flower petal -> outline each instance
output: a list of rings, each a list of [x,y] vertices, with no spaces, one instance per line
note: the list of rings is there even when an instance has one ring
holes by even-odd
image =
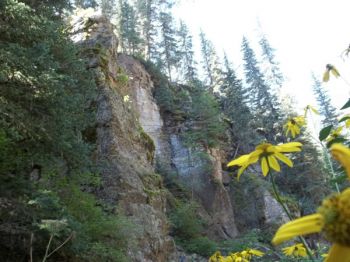
[[[314,113],[318,115],[320,115],[320,114],[314,107],[310,106],[310,108],[313,112]]]
[[[330,75],[329,74],[329,70],[326,70],[323,76],[323,82],[328,82],[329,80]]]
[[[286,138],[287,137],[290,131],[290,129],[288,127],[285,134]]]
[[[263,157],[261,160],[261,166],[264,177],[265,176],[268,174],[269,170],[268,164],[266,158],[267,157]]]
[[[292,138],[295,138],[296,134],[295,129],[293,126],[290,127],[291,133]]]
[[[344,246],[337,244],[333,244],[333,245],[330,250],[326,259],[325,262],[340,262],[338,261],[346,262],[350,262],[350,247]]]
[[[331,70],[330,70],[335,77],[339,77],[340,75],[339,71],[333,66]]]
[[[274,154],[275,157],[290,167],[293,167],[293,164],[291,160],[287,157],[281,153],[278,152]]]
[[[249,154],[251,155],[249,156],[254,157],[259,157],[261,153],[262,154],[264,151],[261,149],[257,149]]]
[[[265,255],[265,253],[261,251],[254,249],[248,249],[247,251],[248,253],[253,255],[256,256],[261,257]]]
[[[238,171],[237,176],[237,180],[239,181],[241,175],[248,166],[249,165],[245,165],[241,167]]]
[[[312,233],[320,232],[323,227],[324,223],[324,219],[322,215],[317,213],[311,215],[305,216],[289,222],[281,226],[277,231],[272,241],[273,245],[277,245],[283,242],[291,239],[295,237]]]
[[[282,144],[275,146],[276,150],[279,152],[283,153],[284,152],[297,152],[301,151],[302,144],[299,142],[289,142],[291,143]]]
[[[269,155],[268,158],[268,162],[270,167],[276,171],[280,172],[280,166],[278,162],[274,156],[273,155]]]
[[[248,153],[247,155],[243,155],[238,158],[235,159],[231,161],[227,164],[227,167],[234,166],[236,165],[241,166],[246,162],[248,161],[250,155]]]
[[[256,163],[259,159],[259,155],[251,155],[248,160],[248,164],[250,165]]]
[[[350,149],[343,145],[339,143],[335,143],[337,144],[333,144],[331,148],[331,152],[334,158],[344,167],[349,178],[350,178]]]

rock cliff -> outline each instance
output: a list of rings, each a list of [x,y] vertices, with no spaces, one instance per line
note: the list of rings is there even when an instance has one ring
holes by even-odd
[[[148,98],[146,92],[150,85],[149,77],[136,61],[124,59],[121,55],[120,60],[130,71],[128,77],[119,65],[117,51],[118,42],[113,32],[112,26],[107,20],[100,16],[83,17],[75,23],[76,40],[82,34],[79,43],[84,46],[85,54],[89,59],[89,69],[94,73],[99,93],[96,103],[97,113],[97,124],[96,135],[97,141],[96,159],[100,167],[102,180],[102,185],[96,192],[97,196],[104,201],[120,208],[134,223],[138,232],[135,247],[129,250],[130,256],[133,261],[169,261],[169,257],[175,250],[174,242],[168,235],[168,224],[165,213],[165,200],[161,178],[154,171],[153,165],[155,146],[152,138],[145,132],[141,123],[146,127],[145,120],[138,109],[144,96]],[[150,107],[148,113],[155,113]],[[155,114],[151,117],[158,118]],[[156,105],[149,103],[151,107]]]
[[[130,248],[129,252],[132,261],[169,261],[176,260],[176,248],[173,240],[169,235],[169,226],[166,214],[166,197],[169,193],[163,184],[163,179],[157,172],[160,164],[167,167],[187,188],[191,193],[191,198],[196,200],[200,205],[200,213],[207,223],[206,235],[215,240],[222,240],[236,238],[239,232],[235,220],[235,192],[223,185],[223,172],[221,166],[226,160],[225,153],[218,149],[200,147],[193,148],[186,146],[181,135],[183,131],[184,121],[177,121],[175,116],[170,114],[161,114],[153,95],[155,87],[151,76],[137,59],[117,53],[118,41],[113,32],[113,26],[102,16],[87,13],[73,21],[73,39],[79,44],[83,46],[84,54],[88,59],[88,67],[94,75],[99,94],[95,105],[97,110],[96,142],[97,146],[95,157],[101,171],[102,181],[101,187],[95,190],[96,195],[105,202],[117,207],[118,212],[122,212],[132,220],[138,232],[135,246]],[[256,211],[270,220],[270,212],[265,207]],[[265,194],[263,202],[272,202],[270,195]]]

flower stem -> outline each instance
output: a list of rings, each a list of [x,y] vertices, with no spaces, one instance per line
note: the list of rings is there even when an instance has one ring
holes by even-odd
[[[270,174],[273,191],[277,201],[281,206],[287,215],[289,219],[289,220],[293,220],[293,218],[290,211],[288,207],[283,201],[279,193],[278,192],[274,177],[271,171]],[[312,262],[314,259],[311,251],[306,241],[303,237],[300,236],[299,239],[303,244],[305,247],[308,255]]]
[[[337,176],[334,170],[333,164],[328,152],[327,153],[327,148],[325,148],[325,146],[321,143],[322,148],[324,152],[324,154],[328,162],[329,166],[331,170],[331,178],[334,180],[336,177]],[[335,186],[337,193],[340,193],[340,189],[339,188],[338,182],[335,182]]]
[[[311,138],[315,140],[322,148],[324,157],[325,157],[328,162],[328,164],[330,168],[331,175],[331,179],[335,179],[337,175],[334,169],[333,164],[326,147],[325,146],[319,139],[317,139],[312,135],[311,134]],[[315,133],[316,131],[316,126],[315,121],[313,118],[312,114],[310,114],[310,116],[313,126]],[[339,185],[338,182],[335,182],[335,188],[338,193],[340,193]]]

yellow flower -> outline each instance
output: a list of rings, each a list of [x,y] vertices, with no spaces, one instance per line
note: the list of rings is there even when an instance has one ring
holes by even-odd
[[[253,256],[261,257],[265,254],[264,253],[258,250],[248,248],[248,249],[245,250],[241,252],[240,253],[241,256],[249,261],[252,257]]]
[[[350,179],[350,149],[341,144],[339,144],[337,143],[332,145],[331,150],[332,155],[346,170],[346,172]]]
[[[224,257],[221,255],[220,251],[216,251],[209,259],[209,262],[225,262],[227,261],[224,261]]]
[[[272,241],[272,243],[276,245],[293,238],[297,236],[320,232],[322,231],[327,239],[333,243],[325,262],[336,262],[340,261],[345,262],[350,262],[350,188],[349,188],[340,193],[334,194],[323,200],[322,204],[318,209],[317,213],[302,217],[298,219],[289,222],[281,226],[276,233]],[[341,144],[334,144],[331,148],[331,153],[345,168],[349,177],[350,177],[350,150]]]
[[[129,95],[125,95],[123,98],[124,103],[125,102],[129,102],[130,100],[130,96]]]
[[[317,115],[321,115],[320,114],[317,110],[318,109],[316,109],[312,106],[311,105],[307,105],[304,109],[304,117],[305,119],[308,111],[312,112]]]
[[[248,262],[251,260],[252,256],[262,257],[264,254],[264,253],[258,250],[248,248],[248,249],[245,250],[241,252],[238,252],[232,253],[226,257],[221,256],[221,253],[218,251],[213,254],[209,259],[209,262]]]
[[[307,255],[306,249],[303,244],[299,243],[288,247],[286,247],[282,249],[283,253],[287,256],[300,257],[306,257]]]
[[[350,127],[350,114],[345,114],[347,115],[342,116],[340,120],[339,121],[341,122],[345,121],[345,127],[348,128]]]
[[[350,119],[348,119],[345,121],[345,125],[347,129],[348,128],[350,127]]]
[[[265,255],[265,253],[261,251],[254,249],[249,249],[249,248],[245,250],[247,253],[250,259],[251,257],[252,256],[256,256],[261,257]]]
[[[332,65],[331,64],[327,64],[326,66],[326,70],[323,76],[323,80],[324,82],[328,82],[329,81],[330,73],[331,71],[332,73],[335,77],[339,77],[340,75],[339,71]]]
[[[339,127],[336,129],[331,131],[331,132],[327,138],[326,139],[327,142],[329,142],[339,137],[340,135],[341,137],[341,134],[343,127]]]
[[[246,258],[244,254],[241,253],[243,252],[238,252],[234,253],[231,253],[228,257],[233,260],[230,261],[235,262],[249,262],[250,260]]]
[[[241,175],[248,166],[252,164],[257,162],[259,159],[258,157],[252,158],[251,159],[251,154],[246,154],[248,155],[243,155],[238,158],[231,161],[227,164],[228,167],[238,165],[236,166],[240,166],[240,168],[238,171],[237,178],[239,179]]]
[[[271,168],[279,172],[280,170],[280,166],[277,160],[281,161],[290,167],[294,166],[293,165],[292,161],[282,153],[298,152],[301,151],[302,144],[299,142],[289,142],[291,143],[281,144],[275,146],[269,143],[263,143],[257,146],[254,151],[249,154],[243,155],[238,158],[231,161],[227,164],[228,167],[233,166],[240,166],[237,177],[239,179],[244,170],[250,165],[256,163],[259,159],[261,162],[261,167],[263,175],[266,176]]]
[[[298,117],[294,117],[288,120],[286,124],[284,126],[285,129],[287,129],[286,131],[286,135],[287,137],[290,131],[292,137],[295,138],[296,135],[300,134],[300,128],[306,124],[305,117],[301,116],[296,116]]]

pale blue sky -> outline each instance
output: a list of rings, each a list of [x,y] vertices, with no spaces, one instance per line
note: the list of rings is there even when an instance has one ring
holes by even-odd
[[[260,21],[263,31],[268,37],[272,46],[277,49],[276,56],[287,79],[285,84],[284,91],[290,93],[296,97],[299,102],[299,109],[306,104],[314,104],[311,88],[311,70],[321,76],[327,63],[334,64],[343,76],[350,82],[350,58],[344,60],[340,58],[342,51],[350,44],[350,2],[343,0],[334,0],[330,1],[320,0],[295,0],[291,1],[283,0],[184,0],[175,8],[176,15],[184,20],[190,28],[193,34],[197,36],[201,27],[209,39],[214,43],[220,56],[224,49],[236,67],[241,68],[242,59],[240,49],[242,36],[246,35],[253,45],[256,52],[261,52],[256,44],[258,40],[258,20]],[[336,106],[341,106],[348,99],[350,87],[340,79],[332,80],[326,85],[329,90]]]

